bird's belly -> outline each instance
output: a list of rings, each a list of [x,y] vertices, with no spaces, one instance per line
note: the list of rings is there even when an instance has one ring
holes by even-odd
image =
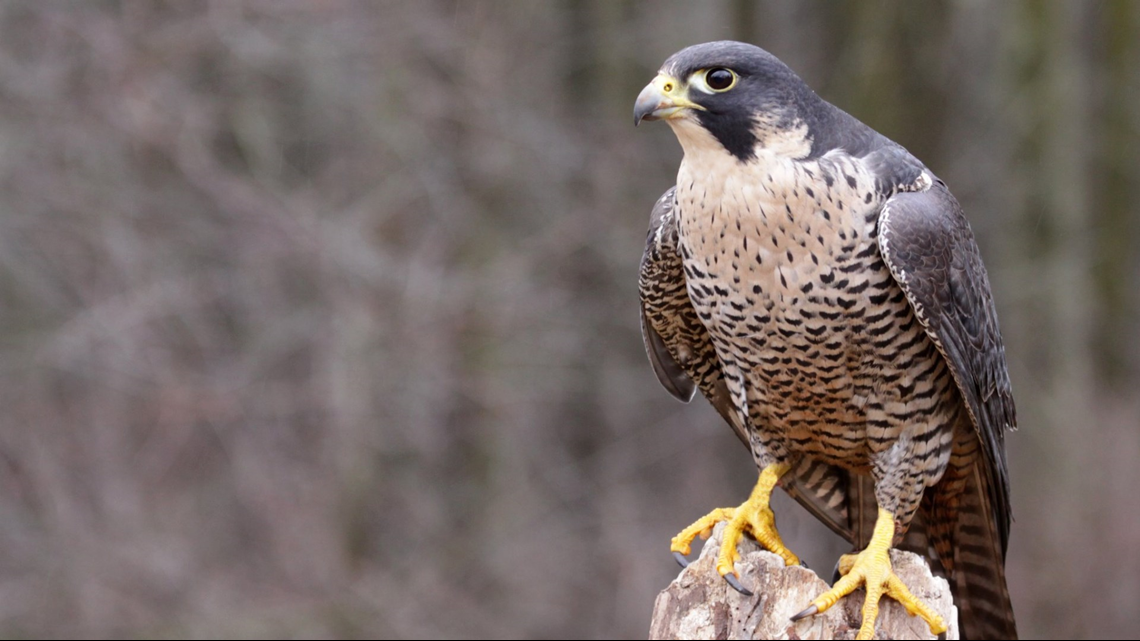
[[[835,300],[837,295],[825,289],[818,300],[808,301],[804,296],[777,296],[767,301],[772,307],[744,322],[747,340],[742,343],[738,324],[720,322],[712,332],[715,343],[726,345],[729,358],[744,378],[750,424],[777,439],[789,451],[808,455],[849,468],[865,468],[871,453],[867,446],[866,427],[871,414],[882,407],[883,391],[876,387],[875,376],[891,366],[873,350],[868,350],[858,326],[843,309],[823,301]],[[853,307],[849,310],[857,317],[866,315],[865,311]],[[902,425],[892,425],[888,436],[893,437]],[[730,319],[718,313],[721,321]]]
[[[874,238],[856,231],[802,245],[796,238],[743,233],[736,232],[694,238],[686,259],[689,292],[698,316],[708,329],[726,370],[735,370],[743,379],[751,427],[789,453],[804,454],[847,468],[866,469],[878,443],[892,442],[909,423],[898,419],[918,407],[904,396],[917,387],[912,361],[924,349],[930,357],[934,352],[904,297],[880,257]]]

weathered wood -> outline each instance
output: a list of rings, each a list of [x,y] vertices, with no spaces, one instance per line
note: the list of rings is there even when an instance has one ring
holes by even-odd
[[[809,569],[797,566],[786,567],[780,557],[761,549],[750,538],[738,546],[742,556],[737,565],[743,585],[753,591],[754,596],[747,597],[733,590],[716,572],[715,565],[723,524],[719,524],[696,561],[689,565],[656,599],[649,639],[853,639],[860,625],[864,591],[859,589],[825,613],[792,623],[790,617],[805,608],[814,598],[828,589],[828,585]],[[957,608],[953,605],[948,584],[943,578],[933,576],[925,561],[912,553],[892,549],[892,562],[896,572],[912,591],[948,621],[950,629],[946,639],[958,639]],[[883,598],[876,628],[878,639],[935,639],[922,619],[910,616],[900,604],[889,598]]]

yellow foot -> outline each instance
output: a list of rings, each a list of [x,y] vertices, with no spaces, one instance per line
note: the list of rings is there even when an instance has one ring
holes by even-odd
[[[900,602],[912,616],[917,615],[922,617],[936,636],[947,632],[947,627],[943,619],[928,606],[916,598],[902,581],[894,573],[890,562],[889,551],[894,532],[894,518],[890,512],[880,509],[873,536],[868,547],[857,555],[844,555],[839,561],[839,572],[844,575],[831,589],[813,601],[808,608],[793,617],[793,621],[825,611],[834,605],[841,598],[849,594],[862,585],[866,585],[866,597],[862,612],[862,624],[856,639],[873,639],[875,622],[878,616],[880,599],[885,594]]]
[[[743,533],[748,532],[766,549],[782,557],[787,565],[800,564],[800,559],[785,546],[775,527],[774,516],[769,504],[771,494],[780,476],[790,468],[786,465],[774,464],[763,469],[748,501],[736,508],[717,508],[685,529],[672,539],[671,548],[681,566],[687,565],[685,558],[691,551],[691,544],[697,536],[707,539],[715,525],[723,520],[728,522],[723,534],[723,539],[717,564],[717,570],[735,589],[747,595],[752,594],[740,584],[734,566],[739,557],[736,547]]]

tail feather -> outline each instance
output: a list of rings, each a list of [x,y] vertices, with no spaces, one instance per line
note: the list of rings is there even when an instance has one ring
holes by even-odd
[[[955,497],[940,496],[936,489],[930,501],[924,501],[923,511],[927,513],[928,529],[932,546],[949,577],[955,602],[959,609],[960,626],[965,639],[1018,639],[1017,631],[1004,571],[1005,562],[1002,541],[990,501],[986,477],[980,471],[980,461],[973,464],[968,471],[964,492]]]

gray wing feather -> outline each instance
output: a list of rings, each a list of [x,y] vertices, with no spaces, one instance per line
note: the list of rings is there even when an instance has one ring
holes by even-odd
[[[707,356],[701,349],[699,334],[703,328],[687,313],[691,308],[686,289],[680,257],[676,250],[677,232],[673,212],[675,187],[659,197],[652,211],[645,251],[642,258],[639,277],[639,287],[641,298],[641,327],[645,349],[654,371],[663,387],[679,400],[689,402],[697,389],[693,378],[673,355],[683,353],[690,358]],[[673,352],[660,333],[665,333],[672,344]]]
[[[884,261],[904,291],[917,317],[949,365],[980,439],[983,453],[982,469],[985,474],[1004,556],[1011,518],[1008,474],[1004,444],[1004,430],[1016,427],[1016,414],[1000,332],[987,274],[971,230],[956,200],[939,179],[926,191],[897,193],[888,200],[880,214],[878,240]]]
[[[653,369],[659,381],[671,395],[683,402],[688,403],[696,393],[696,385],[684,370],[674,359],[668,350],[662,338],[648,322],[643,307],[641,317],[641,326],[644,344],[648,356]]]

